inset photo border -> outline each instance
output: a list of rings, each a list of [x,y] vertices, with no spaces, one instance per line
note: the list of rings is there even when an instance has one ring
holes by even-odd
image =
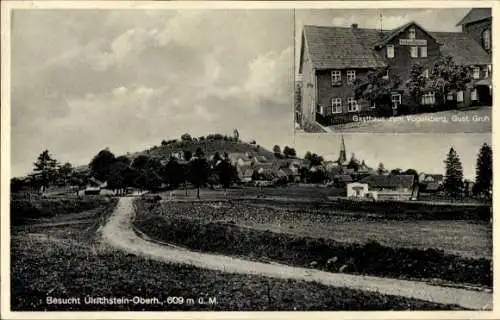
[[[465,8],[444,8],[320,9],[295,9],[296,49],[295,126],[298,133],[338,132],[351,133],[482,133],[491,132],[493,95],[493,23],[491,7]]]

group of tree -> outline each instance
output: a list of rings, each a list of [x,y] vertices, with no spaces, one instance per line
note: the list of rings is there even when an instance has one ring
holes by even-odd
[[[464,194],[468,194],[470,181],[464,180],[463,167],[460,158],[455,149],[451,147],[444,162],[445,164],[445,177],[443,186],[446,193],[453,198],[458,198],[463,197]],[[481,147],[478,154],[476,162],[476,174],[475,181],[472,188],[472,194],[476,196],[487,198],[491,198],[493,177],[492,162],[492,149],[488,144],[484,143]]]
[[[280,158],[278,159],[285,158],[295,158],[297,154],[296,155],[296,150],[293,148],[286,146],[285,146],[282,151],[279,145],[275,145],[273,148],[273,152],[276,158]]]
[[[472,79],[472,71],[470,67],[466,66],[458,65],[451,56],[443,56],[431,66],[425,66],[421,64],[415,64],[411,67],[409,80],[404,84],[415,104],[420,104],[421,100],[423,94],[433,92],[435,95],[436,104],[445,104],[449,92],[465,90],[466,86]],[[362,99],[366,101],[378,111],[385,112],[392,112],[392,107],[391,94],[399,89],[402,82],[400,77],[396,74],[392,74],[388,76],[390,69],[386,68],[378,68],[367,73],[366,77],[356,79],[354,83],[355,99]]]
[[[164,166],[158,159],[150,157],[146,155],[139,155],[131,161],[126,157],[121,156],[116,158],[112,152],[107,149],[100,151],[92,160],[89,166],[91,175],[102,181],[107,181],[108,188],[116,190],[119,193],[125,192],[126,188],[138,188],[138,189],[155,191],[166,185],[172,188],[178,188],[183,184],[185,188],[189,182],[197,188],[197,194],[199,198],[200,187],[210,184],[220,184],[227,189],[236,179],[237,175],[236,169],[231,163],[226,152],[222,158],[217,151],[210,162],[200,147],[193,153],[187,149],[183,153],[183,158],[188,163],[180,163],[178,158],[172,157],[168,161]]]

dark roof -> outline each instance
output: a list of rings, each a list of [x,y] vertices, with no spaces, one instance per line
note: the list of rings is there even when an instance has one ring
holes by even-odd
[[[334,177],[337,181],[342,182],[352,182],[353,180],[351,176],[349,175],[338,175]]]
[[[442,185],[440,183],[434,182],[430,182],[432,183],[428,183],[425,187],[426,190],[431,191],[436,191],[440,189]]]
[[[428,32],[413,21],[393,30],[381,30],[372,29],[324,26],[317,26],[305,25],[303,33],[303,45],[307,46],[313,67],[318,70],[325,69],[370,68],[386,67],[387,63],[384,56],[375,50],[375,46],[381,46],[411,25],[415,25],[434,38],[441,46],[441,51],[444,56],[451,55],[458,65],[482,65],[491,63],[491,58],[481,46],[466,34],[459,32]]]
[[[444,175],[442,174],[425,174],[424,180],[428,178],[429,177],[430,177],[434,180],[432,181],[442,181],[444,179]]]
[[[482,65],[491,64],[491,58],[485,50],[478,43],[465,33],[457,32],[432,32],[435,38],[442,44],[441,49],[441,53],[445,56],[452,56],[457,64],[462,65]]]
[[[493,17],[492,16],[491,12],[491,8],[472,8],[467,14],[457,25],[458,26],[465,24],[467,24]]]
[[[412,175],[372,175],[364,178],[359,181],[359,182],[368,184],[370,187],[381,188],[392,188],[396,187],[405,188],[412,188],[413,186],[415,177]]]
[[[387,65],[383,57],[373,50],[362,38],[369,38],[373,41],[374,30],[370,29],[356,29],[341,27],[327,27],[306,25],[303,32],[305,44],[308,48],[309,56],[315,69],[332,69],[355,68],[371,68],[384,67]],[[364,30],[369,30],[366,35]]]

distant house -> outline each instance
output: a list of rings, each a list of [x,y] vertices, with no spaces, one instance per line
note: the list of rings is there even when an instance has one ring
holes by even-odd
[[[421,188],[421,192],[435,193],[440,191],[442,188],[444,181],[444,176],[441,174],[426,174],[424,173],[419,175],[419,181]]]
[[[84,188],[84,193],[87,195],[91,195],[100,194],[101,190],[102,189],[106,187],[107,187],[107,182],[103,182],[93,177],[91,177],[87,180],[87,184],[85,190]]]
[[[418,198],[419,187],[415,180],[415,176],[411,175],[371,175],[362,179],[356,183],[368,185],[368,190],[373,194],[374,198],[381,200],[417,200]]]
[[[254,171],[250,166],[244,166],[240,167],[237,167],[237,172],[239,180],[243,183],[248,183],[252,182],[252,179]]]
[[[367,198],[371,197],[371,195],[369,189],[369,185],[366,183],[355,182],[351,182],[346,185],[347,193],[347,197],[350,198]]]
[[[229,160],[233,166],[237,166],[235,167],[242,166],[246,166],[251,164],[252,162],[252,158],[250,154],[248,153],[230,153],[228,156]]]
[[[346,187],[346,185],[352,183],[353,181],[351,175],[345,174],[341,174],[334,176],[333,182],[336,187]]]
[[[462,27],[462,32],[467,34],[479,44],[483,47],[484,50],[491,54],[492,50],[492,13],[491,8],[472,8],[467,14],[457,25]]]

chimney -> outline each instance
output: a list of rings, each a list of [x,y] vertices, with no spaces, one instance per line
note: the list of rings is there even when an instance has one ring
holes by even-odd
[[[355,29],[353,30],[358,29],[358,25],[359,24],[355,23],[351,25],[352,29]]]

